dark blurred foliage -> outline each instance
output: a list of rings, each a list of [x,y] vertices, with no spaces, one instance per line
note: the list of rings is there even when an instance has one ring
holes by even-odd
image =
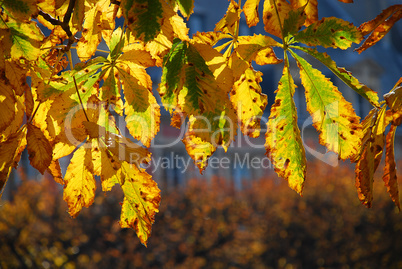
[[[354,185],[354,173],[348,167],[327,168],[321,164],[310,164],[308,177],[302,198],[291,190],[283,180],[272,178],[244,181],[243,190],[235,190],[231,181],[226,179],[192,180],[182,187],[163,194],[160,212],[157,216],[147,248],[141,245],[134,231],[120,228],[118,222],[122,194],[115,188],[110,194],[98,193],[93,206],[82,211],[77,219],[70,219],[59,186],[50,179],[44,179],[40,182],[25,180],[13,197],[12,202],[1,201],[0,214],[0,266],[4,268],[210,268],[402,268],[402,216],[391,201],[381,180],[377,179],[375,183],[375,194],[373,208],[367,209],[359,203]]]

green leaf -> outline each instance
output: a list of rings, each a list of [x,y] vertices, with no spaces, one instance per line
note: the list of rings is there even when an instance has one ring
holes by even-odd
[[[320,143],[326,146],[329,150],[339,154],[339,158],[344,160],[353,156],[358,152],[362,135],[361,126],[359,122],[359,118],[356,114],[351,104],[345,100],[342,95],[329,79],[324,76],[319,70],[312,68],[312,66],[302,58],[290,50],[292,56],[296,59],[300,72],[301,80],[305,90],[307,109],[312,116],[313,124],[316,129],[320,132]]]
[[[122,51],[125,41],[125,36],[121,33],[123,33],[122,29],[120,27],[116,29],[115,29],[112,35],[109,46],[111,60],[115,60],[119,55]]]
[[[122,206],[120,224],[122,228],[130,228],[134,229],[141,242],[145,245],[151,233],[151,229],[155,219],[155,215],[159,210],[159,206],[161,198],[159,189],[156,183],[153,181],[151,176],[146,172],[137,168],[135,165],[131,165],[123,161],[119,172],[119,176],[124,183],[121,187],[124,194],[124,200]]]
[[[124,17],[127,23],[130,30],[135,34],[136,38],[140,39],[146,42],[153,40],[156,35],[160,32],[161,28],[161,20],[163,16],[163,12],[162,5],[159,0],[123,0],[120,5]]]
[[[174,7],[179,9],[183,16],[189,18],[192,13],[193,13],[194,5],[194,0],[169,0]]]
[[[295,85],[289,70],[287,57],[286,59],[282,77],[279,83],[276,93],[275,103],[271,106],[271,112],[268,123],[268,129],[266,133],[266,140],[265,147],[267,151],[266,154],[271,158],[272,162],[275,166],[275,170],[279,175],[287,180],[290,187],[301,195],[306,175],[306,160],[305,153],[298,126],[297,125],[297,116],[295,104],[293,98],[295,90]]]
[[[10,18],[4,18],[4,13],[0,22],[0,36],[2,36],[0,43],[2,46],[3,53],[7,56],[10,56],[12,59],[17,60],[22,57],[28,60],[33,61],[37,59],[42,53],[40,49],[41,43],[44,37],[42,33],[35,22],[31,21],[28,23],[21,23],[14,20]]]
[[[336,64],[327,53],[320,53],[315,49],[309,48],[305,48],[298,46],[290,46],[302,51],[312,56],[318,60],[322,63],[340,79],[348,86],[367,100],[375,107],[379,107],[379,101],[378,103],[379,98],[376,92],[365,85],[359,82],[357,78],[356,78],[348,71],[343,68],[337,66]]]
[[[303,25],[306,19],[306,14],[304,11],[306,5],[303,6],[296,9],[292,9],[288,14],[288,17],[284,19],[283,31],[287,38],[291,37],[299,31]]]
[[[358,44],[362,41],[363,37],[360,31],[352,24],[339,18],[331,17],[327,18],[324,18],[317,22],[312,24],[308,27],[302,31],[298,32],[294,37],[294,42],[300,42],[306,44],[310,46],[315,46],[319,45],[326,48],[330,47],[335,48],[346,49],[350,47],[354,43]]]

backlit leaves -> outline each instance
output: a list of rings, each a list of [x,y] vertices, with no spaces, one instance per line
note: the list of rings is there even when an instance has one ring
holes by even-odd
[[[302,193],[304,182],[306,175],[306,160],[305,153],[298,126],[297,125],[297,117],[296,108],[293,97],[296,87],[289,71],[287,58],[286,60],[284,70],[276,92],[275,102],[271,109],[266,136],[266,142],[265,147],[267,151],[267,156],[269,156],[275,166],[275,170],[279,175],[287,180],[290,187],[300,194]]]
[[[363,23],[359,28],[359,29],[363,35],[371,34],[369,36],[360,47],[355,50],[360,53],[372,46],[382,39],[391,29],[396,22],[402,18],[402,5],[393,5],[384,10],[374,19],[368,22]]]
[[[339,158],[344,160],[349,158],[356,154],[360,146],[361,132],[361,126],[359,122],[359,118],[355,113],[351,104],[347,102],[338,90],[329,79],[324,76],[319,70],[313,69],[311,65],[298,55],[292,52],[292,56],[296,58],[300,73],[301,80],[305,89],[307,108],[312,117],[314,127],[320,132],[320,143],[326,146],[330,150],[339,154]]]
[[[350,47],[354,43],[359,44],[363,38],[359,30],[350,23],[343,20],[339,18],[329,17],[331,18],[324,18],[296,34],[294,38],[296,42],[301,42],[310,46],[315,46],[319,45],[326,48],[330,47],[335,48],[346,49]]]
[[[263,117],[268,102],[261,86],[262,74],[252,66],[283,63],[275,54],[284,50],[285,63],[269,118],[266,135],[265,147],[278,175],[286,179],[290,187],[301,194],[307,171],[305,152],[297,122],[297,110],[293,97],[296,88],[288,59],[289,54],[296,59],[305,93],[307,109],[319,134],[320,142],[344,160],[349,158],[356,163],[356,185],[360,200],[369,207],[372,202],[372,181],[385,147],[386,154],[383,180],[394,203],[400,208],[397,182],[394,144],[396,129],[402,122],[402,96],[401,79],[380,103],[377,93],[360,82],[345,69],[337,66],[328,54],[318,51],[315,47],[346,49],[361,42],[365,35],[370,35],[358,51],[363,51],[380,40],[401,17],[401,5],[390,6],[373,20],[363,24],[357,29],[350,23],[335,17],[318,19],[318,0],[264,0],[263,5],[263,23],[266,34],[239,36],[243,11],[249,27],[259,24],[259,0],[236,1],[230,0],[224,17],[217,23],[213,32],[198,32],[190,39],[184,16],[188,19],[193,12],[194,4],[193,0],[139,0],[15,1],[5,0],[1,2],[0,21],[0,43],[2,50],[0,61],[0,187],[2,191],[12,168],[16,166],[26,146],[32,166],[42,173],[48,171],[58,183],[64,185],[64,199],[68,205],[70,214],[75,217],[82,209],[93,204],[96,185],[95,176],[100,179],[103,191],[110,191],[116,184],[122,188],[124,196],[120,221],[121,227],[132,227],[145,246],[150,235],[152,224],[159,209],[160,191],[152,178],[142,167],[150,162],[149,148],[160,127],[160,110],[147,67],[162,67],[162,77],[158,89],[162,103],[171,115],[171,124],[176,127],[187,126],[182,140],[188,153],[201,173],[207,166],[208,160],[219,146],[227,150],[240,123],[242,133],[251,137],[258,137],[261,130],[260,121]],[[328,78],[319,70],[314,68],[293,50],[302,51],[319,61],[348,86],[367,100],[374,108],[361,124],[352,107]],[[63,178],[59,159],[69,155],[73,157]],[[123,27],[116,28],[116,18],[124,19]],[[132,141],[124,135],[125,127],[136,141]],[[71,50],[75,50],[81,62],[76,63]],[[314,48],[306,48],[295,43],[301,43]],[[100,45],[103,39],[108,47]],[[97,52],[105,55],[93,57]]]

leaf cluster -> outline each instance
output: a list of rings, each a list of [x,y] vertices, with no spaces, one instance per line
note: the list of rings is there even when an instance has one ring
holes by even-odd
[[[262,73],[254,69],[253,65],[283,64],[282,76],[278,84],[274,105],[270,108],[265,147],[278,175],[286,179],[290,187],[301,195],[307,171],[307,163],[303,144],[297,122],[297,109],[293,98],[296,87],[290,71],[290,57],[296,61],[305,93],[307,109],[319,134],[319,142],[344,160],[349,159],[356,163],[356,185],[360,200],[368,206],[372,205],[373,177],[385,147],[386,161],[383,179],[393,201],[400,208],[394,156],[394,139],[396,128],[401,124],[402,106],[401,79],[380,103],[377,93],[357,80],[351,73],[337,65],[328,54],[318,51],[317,46],[344,50],[363,41],[364,36],[370,34],[361,47],[357,49],[359,53],[378,42],[402,16],[400,5],[389,7],[371,21],[357,27],[337,17],[318,19],[318,0],[247,0],[244,4],[231,0],[225,15],[216,25],[214,31],[198,33],[190,38],[185,21],[193,12],[193,0],[124,0],[16,1],[5,0],[0,2],[0,42],[2,49],[0,60],[0,189],[3,190],[12,167],[17,167],[22,151],[27,148],[32,166],[42,173],[49,172],[64,188],[63,196],[68,205],[70,216],[76,217],[83,207],[88,207],[95,201],[96,177],[100,178],[102,191],[109,191],[116,183],[124,192],[120,226],[133,228],[145,246],[160,203],[160,191],[152,177],[143,167],[150,159],[149,147],[160,127],[160,107],[156,95],[160,96],[164,106],[171,114],[173,126],[180,128],[183,122],[188,122],[183,142],[188,153],[202,172],[207,166],[209,157],[221,146],[226,150],[235,137],[238,126],[243,134],[252,137],[260,136],[260,122],[268,102],[261,89]],[[306,54],[318,60],[344,83],[370,103],[374,108],[361,123],[352,105],[323,73],[308,62]],[[239,36],[240,17],[243,12],[249,27],[259,24],[259,7],[262,6],[265,35]],[[151,79],[146,69],[155,66],[163,68],[157,95],[153,92]],[[61,171],[59,159],[73,155],[64,177]],[[109,48],[106,57],[94,57],[102,40]],[[120,116],[124,118],[129,135],[115,123]],[[75,50],[81,62],[73,64],[70,51]],[[118,17],[124,20],[123,28],[115,26]],[[51,33],[45,36],[41,29],[47,28]],[[283,58],[274,53],[283,50]],[[392,126],[385,137],[388,125]]]

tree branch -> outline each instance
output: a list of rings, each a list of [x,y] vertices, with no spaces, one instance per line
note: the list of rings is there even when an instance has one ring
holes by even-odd
[[[77,40],[70,30],[69,24],[76,0],[70,0],[69,5],[62,21],[59,20],[54,18],[50,15],[46,13],[41,10],[39,10],[39,15],[41,15],[44,19],[48,21],[53,25],[58,25],[62,27],[62,28],[68,36],[69,38],[68,43],[64,49],[61,51],[66,52],[70,50],[72,44],[77,41]]]

